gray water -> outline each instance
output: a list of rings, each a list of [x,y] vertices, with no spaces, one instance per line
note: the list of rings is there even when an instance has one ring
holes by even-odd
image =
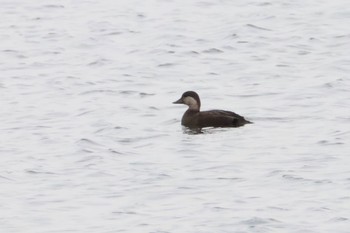
[[[1,4],[0,39],[0,138],[0,232],[66,233],[111,232],[187,233],[242,232],[350,233],[350,118],[349,113],[350,91],[350,4],[348,0],[327,1],[323,0],[296,1],[166,0],[45,1],[3,0]],[[186,90],[196,90],[201,97],[203,110],[220,109],[235,111],[255,123],[240,128],[204,129],[202,134],[195,134],[181,127],[180,122],[186,107],[172,104]]]

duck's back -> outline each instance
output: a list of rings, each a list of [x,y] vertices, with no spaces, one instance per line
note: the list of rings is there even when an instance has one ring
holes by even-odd
[[[230,111],[220,110],[209,110],[211,111],[206,111],[198,112],[197,116],[198,120],[197,119],[198,128],[211,127],[239,127],[252,122],[250,122],[246,120],[241,116],[235,113]]]

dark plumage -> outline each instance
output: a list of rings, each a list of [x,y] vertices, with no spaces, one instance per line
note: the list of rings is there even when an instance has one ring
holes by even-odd
[[[199,97],[197,93],[193,91],[188,91],[183,93],[182,97],[178,100],[172,103],[177,104],[184,104],[189,106],[188,110],[183,115],[181,123],[185,126],[191,128],[217,127],[238,127],[242,126],[246,124],[252,123],[241,116],[235,113],[230,111],[220,110],[200,111],[201,102]]]

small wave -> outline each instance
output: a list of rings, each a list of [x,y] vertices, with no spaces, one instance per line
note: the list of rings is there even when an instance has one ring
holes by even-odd
[[[108,151],[114,154],[122,155],[123,153],[110,148],[109,150],[108,148]]]
[[[111,62],[110,60],[106,59],[98,59],[96,60],[87,64],[90,66],[101,66],[106,64],[107,63]]]
[[[109,35],[113,36],[114,35],[120,35],[123,33],[119,31],[114,31],[112,32],[111,32],[104,34],[108,36]]]
[[[83,146],[103,146],[94,141],[89,139],[83,138],[77,141],[77,143],[78,145]]]
[[[334,183],[330,180],[326,179],[309,179],[293,175],[285,174],[287,175],[282,175],[283,178],[286,179],[293,181],[300,181],[307,182],[311,182],[315,184],[325,184]]]
[[[49,4],[47,5],[42,6],[45,8],[59,9],[66,8],[62,5]]]
[[[251,24],[247,24],[246,26],[256,29],[267,31],[273,31],[270,29],[258,26]]]
[[[327,146],[334,145],[342,145],[345,143],[341,142],[331,142],[327,140],[321,140],[317,142],[318,144]]]
[[[142,97],[146,97],[156,95],[153,93],[149,93],[141,92],[138,94]]]
[[[79,95],[85,95],[99,93],[107,93],[116,94],[119,92],[112,90],[105,90],[101,89],[99,90],[91,90],[80,93]]]
[[[126,95],[130,95],[140,93],[138,91],[128,90],[122,90],[124,91],[119,91],[120,94]]]
[[[173,63],[161,63],[163,64],[159,64],[158,67],[171,67],[176,65]]]
[[[349,219],[345,217],[338,217],[330,219],[331,222],[338,222],[349,221]]]
[[[26,173],[35,174],[43,174],[50,175],[54,175],[57,173],[43,171],[31,170],[26,170]]]
[[[259,225],[266,224],[273,222],[274,223],[279,222],[278,220],[271,218],[264,219],[266,218],[253,217],[253,218],[246,220],[242,221],[241,223],[246,225],[253,226]]]
[[[202,53],[206,53],[213,54],[223,53],[224,51],[221,50],[216,48],[209,48],[211,49],[203,50]]]
[[[3,176],[0,175],[0,178],[3,179],[13,181],[13,180],[7,177]]]
[[[306,179],[304,178],[292,175],[282,175],[283,178],[290,180],[298,181],[303,180],[301,181],[306,181]]]

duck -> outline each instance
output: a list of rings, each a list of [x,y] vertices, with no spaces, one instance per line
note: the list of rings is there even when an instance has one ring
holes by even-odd
[[[182,94],[181,98],[172,103],[175,104],[184,104],[188,106],[187,110],[182,117],[181,124],[186,127],[193,129],[199,129],[207,127],[238,127],[242,126],[246,124],[251,124],[252,122],[247,120],[242,116],[230,111],[222,110],[218,110],[200,111],[201,103],[199,96],[196,92],[192,91],[187,91]]]

